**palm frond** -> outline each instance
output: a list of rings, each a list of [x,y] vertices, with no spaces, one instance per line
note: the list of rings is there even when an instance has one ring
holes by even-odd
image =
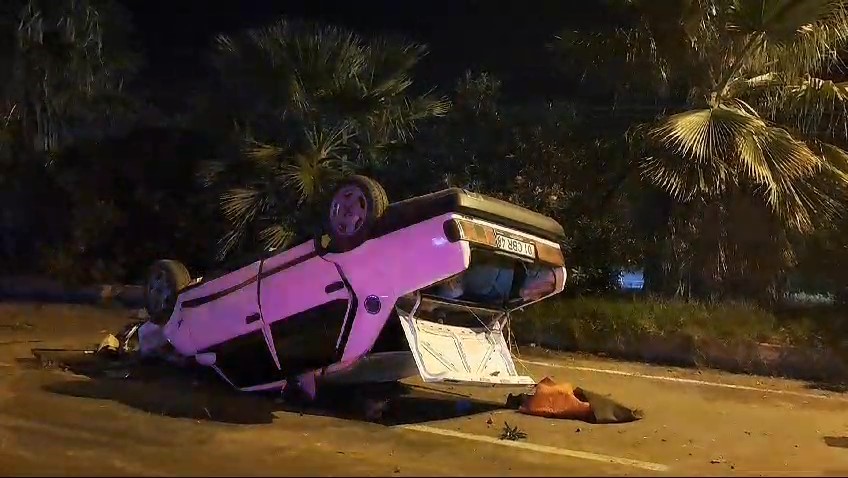
[[[756,11],[759,3],[767,3],[775,13],[761,12],[748,13],[759,17],[760,24],[751,25],[746,28],[761,35],[762,43],[748,61],[751,71],[763,73],[767,70],[782,74],[790,82],[797,78],[812,74],[821,74],[841,65],[840,54],[848,45],[848,0],[813,0],[793,1],[761,0],[751,1],[739,0],[739,4],[746,5],[746,10]]]
[[[244,146],[243,149],[245,156],[257,164],[272,164],[278,162],[285,151],[281,147],[274,145],[262,143],[252,140],[248,140]]]
[[[785,85],[785,79],[772,71],[767,73],[751,76],[740,76],[731,80],[728,84],[727,89],[727,97],[732,98],[739,98],[762,92],[767,92],[776,87],[780,87]]]
[[[833,2],[831,10],[826,14],[821,16],[818,20],[802,26],[792,44],[791,53],[788,48],[781,61],[800,74],[820,74],[842,66],[840,55],[848,45],[848,2],[842,0]]]
[[[421,44],[404,42],[383,37],[370,43],[365,51],[367,68],[364,72],[363,79],[368,83],[371,94],[381,97],[389,97],[403,94],[412,83],[412,80],[409,73],[427,53],[427,47]]]
[[[439,98],[426,94],[411,99],[404,97],[382,109],[373,112],[368,118],[369,126],[368,134],[372,135],[373,142],[378,144],[399,142],[404,143],[410,140],[417,130],[417,126],[420,121],[429,118],[443,117],[450,110],[450,101],[445,97]]]
[[[334,159],[340,157],[341,150],[348,141],[353,133],[353,128],[351,122],[344,122],[330,127],[320,127],[315,125],[306,131],[305,135],[308,152],[321,159]]]
[[[718,197],[734,184],[749,183],[755,192],[762,197],[774,213],[799,230],[808,230],[812,226],[815,214],[830,214],[836,206],[823,191],[810,186],[811,181],[826,167],[822,157],[784,129],[770,125],[760,118],[739,109],[722,106],[704,110],[694,110],[669,117],[650,130],[649,136],[660,152],[642,162],[643,176],[681,201],[688,201],[695,197]]]
[[[818,78],[806,78],[800,83],[786,85],[781,93],[777,98],[777,106],[798,128],[807,133],[834,133],[834,128],[841,128],[841,137],[848,137],[848,82],[835,82]]]
[[[226,232],[218,242],[218,251],[215,258],[220,261],[224,260],[227,256],[242,240],[245,234],[245,228],[232,228]]]
[[[251,228],[251,224],[263,218],[263,212],[268,201],[265,190],[246,188],[241,188],[232,188],[221,195],[220,200],[221,212],[229,224],[228,230],[219,241],[219,248],[217,259],[222,260],[245,238]]]
[[[841,0],[732,0],[729,11],[729,28],[746,34],[763,33],[776,40],[791,40],[799,31],[844,8],[845,2]]]
[[[838,146],[819,140],[813,139],[808,141],[808,144],[812,150],[818,154],[823,158],[826,172],[836,181],[837,189],[843,189],[848,191],[848,152]]]
[[[298,202],[301,204],[313,198],[338,176],[343,168],[339,161],[331,158],[321,158],[317,156],[298,155],[295,163],[284,166],[281,170],[281,177],[284,183],[298,192],[299,198]]]
[[[269,249],[271,248],[276,249],[286,247],[294,236],[293,232],[286,226],[282,224],[273,224],[263,229],[259,234],[259,237],[265,247]]]
[[[298,193],[300,204],[314,197],[336,178],[342,169],[342,156],[351,132],[351,125],[347,122],[332,127],[321,127],[314,125],[305,133],[306,147],[302,152],[296,154],[294,162],[285,165],[279,171],[279,175],[284,185],[295,189]]]
[[[234,188],[221,195],[221,209],[226,219],[232,223],[237,228],[242,228],[249,222],[260,214],[263,201],[263,194],[261,190],[245,188]]]
[[[735,138],[760,125],[763,121],[737,109],[720,106],[720,107],[689,111],[670,116],[662,121],[654,128],[649,133],[653,139],[674,153],[685,157],[694,159],[699,164],[707,163],[716,158],[726,157],[728,152],[736,147]]]

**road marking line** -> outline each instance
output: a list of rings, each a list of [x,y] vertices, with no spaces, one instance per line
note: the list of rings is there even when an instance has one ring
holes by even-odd
[[[504,446],[537,452],[570,457],[629,466],[652,471],[668,471],[670,467],[660,464],[588,452],[554,447],[523,442],[503,440],[485,436],[466,433],[422,425],[402,425],[397,428],[451,437],[458,438]]]
[[[713,382],[701,380],[672,377],[657,375],[651,375],[633,372],[577,366],[563,365],[545,362],[541,362],[521,359],[517,359],[518,361],[529,364],[557,368],[569,369],[588,372],[604,373],[614,375],[626,376],[681,383],[725,388],[776,394],[789,395],[807,398],[829,399],[848,402],[848,397],[818,394],[793,391],[789,390],[779,390],[757,387]]]

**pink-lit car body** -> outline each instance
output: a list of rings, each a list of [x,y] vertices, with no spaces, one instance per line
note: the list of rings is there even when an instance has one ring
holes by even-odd
[[[373,382],[398,380],[419,373],[426,380],[529,386],[533,381],[517,374],[500,332],[509,311],[563,291],[566,275],[563,258],[557,241],[562,229],[548,218],[512,205],[464,191],[449,190],[391,205],[395,224],[387,225],[366,242],[346,252],[334,252],[318,239],[275,253],[216,278],[197,281],[181,291],[170,319],[162,326],[166,338],[178,353],[212,367],[236,388],[246,391],[282,388],[295,379],[308,390],[322,381]],[[541,292],[515,286],[523,294],[536,294],[526,300],[514,299],[512,305],[480,305],[492,311],[482,329],[444,324],[415,311],[441,304],[453,311],[467,308],[474,316],[475,304],[426,295],[425,291],[468,270],[478,254],[494,254],[525,272],[538,266],[545,275]],[[515,216],[511,221],[498,220],[499,209]],[[443,344],[456,344],[457,350],[440,351]],[[441,204],[427,212],[418,211],[436,203]],[[523,227],[525,216],[536,222]]]

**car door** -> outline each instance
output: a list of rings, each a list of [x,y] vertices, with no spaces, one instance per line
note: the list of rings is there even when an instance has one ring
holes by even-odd
[[[261,318],[258,296],[258,275],[261,262],[257,261],[227,273],[187,292],[181,303],[181,327],[189,327],[190,334],[198,354],[215,353],[214,367],[237,388],[245,388],[280,381],[280,373],[268,343]]]
[[[308,243],[266,261],[260,274],[259,293],[263,320],[270,334],[272,351],[276,355],[283,377],[293,377],[305,372],[322,368],[337,362],[341,356],[340,351],[352,324],[356,299],[336,265],[321,258]]]

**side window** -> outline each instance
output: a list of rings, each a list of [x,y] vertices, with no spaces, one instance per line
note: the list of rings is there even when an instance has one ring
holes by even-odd
[[[331,365],[338,360],[336,346],[344,327],[349,304],[348,299],[336,299],[270,324],[270,331],[273,338],[273,342],[283,375],[289,376]]]
[[[282,379],[267,345],[261,330],[257,330],[212,347],[206,351],[216,353],[217,359],[215,365],[220,371],[236,388],[242,388],[272,383]]]

